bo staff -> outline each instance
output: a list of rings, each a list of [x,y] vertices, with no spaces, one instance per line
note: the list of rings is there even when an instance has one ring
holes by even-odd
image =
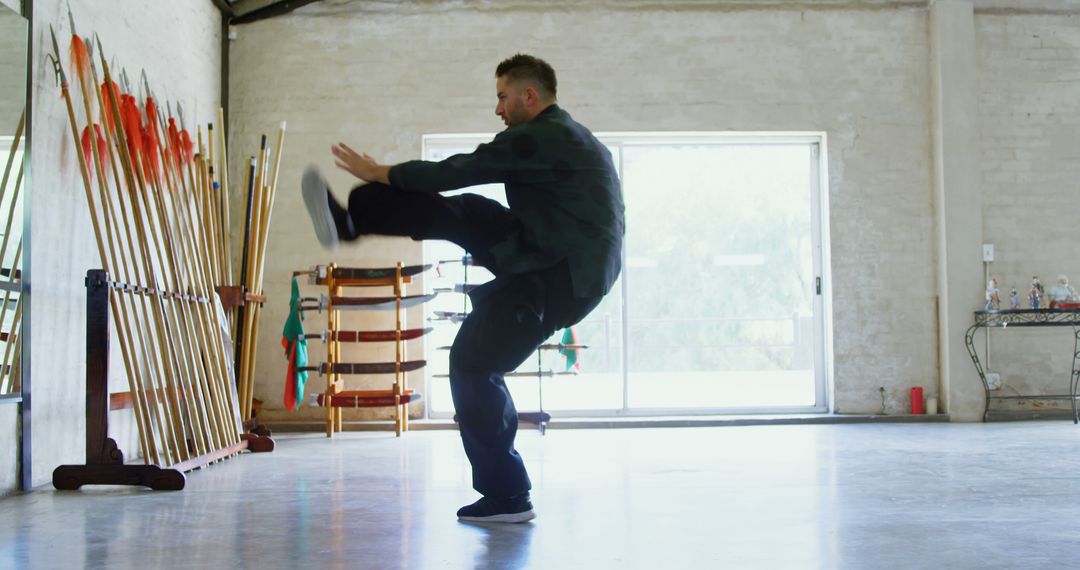
[[[227,408],[231,408],[230,402],[235,400],[228,379],[230,375],[222,347],[216,342],[211,342],[210,360],[216,371],[215,377],[216,381],[212,387],[218,396],[214,403],[225,415],[229,415]],[[188,198],[180,198],[174,192],[174,203],[186,221],[183,226],[192,236],[196,235],[196,227],[204,245],[200,248],[193,238],[191,246],[203,252],[208,251],[211,243],[207,226],[197,214],[195,208],[188,210]],[[204,255],[192,255],[199,288],[203,295],[213,298],[213,285],[208,258]],[[205,339],[220,339],[220,332],[214,326],[217,322],[212,314],[212,308],[200,303],[199,311],[201,316],[200,326]],[[198,203],[199,190],[194,179],[184,179],[182,169],[176,172],[180,179],[178,186],[183,188]],[[232,411],[228,435],[235,441],[239,441],[239,431],[236,427],[236,413]],[[171,143],[176,144],[178,140],[170,136]],[[170,129],[174,129],[174,123],[170,119]],[[190,167],[187,172],[191,174]]]
[[[225,230],[225,245],[228,280],[229,285],[235,283],[231,255],[231,224],[229,206],[229,174],[226,137],[226,126],[224,120],[223,108],[219,108],[218,116],[219,124],[218,132],[220,137],[219,146],[219,166],[218,170],[220,179],[221,197],[223,201],[222,211],[223,215],[223,223]]]
[[[199,331],[189,333],[192,337],[205,339],[202,344],[192,342],[193,346],[200,346],[208,353],[204,357],[196,355],[197,361],[201,363],[205,381],[199,386],[202,400],[206,402],[209,414],[213,416],[212,424],[216,434],[215,438],[221,442],[233,441],[233,435],[227,429],[226,411],[221,404],[222,397],[217,387],[217,379],[221,377],[223,372],[217,352],[219,349],[213,339],[218,337],[212,326],[207,326],[208,314],[205,302],[193,307],[195,324],[188,322],[190,332],[195,325]],[[195,233],[191,228],[194,221],[184,205],[187,201],[179,197],[177,191],[171,191],[173,209],[177,218],[185,221],[177,224],[175,231],[179,236],[180,243],[185,245],[185,263],[178,265],[182,275],[186,277],[187,287],[191,288],[200,296],[206,296],[203,273],[206,254],[211,253],[207,248],[200,248],[193,238]],[[168,177],[169,187],[173,188],[172,176],[178,175],[182,178],[184,170],[177,170]],[[154,195],[159,200],[159,209],[166,211],[160,191]],[[168,156],[167,147],[162,146],[162,156]],[[198,179],[192,186],[193,191],[198,192]],[[175,257],[181,257],[178,249]],[[203,167],[200,161],[200,173]],[[179,188],[181,184],[177,183],[175,187]],[[200,255],[198,251],[205,253]]]
[[[240,286],[243,293],[247,293],[247,273],[251,227],[252,223],[252,211],[255,194],[255,169],[256,165],[254,157],[249,158],[247,200],[245,219],[244,245],[241,260],[241,279]],[[236,378],[239,383],[241,347],[243,343],[244,331],[243,327],[245,307],[242,303],[238,310],[238,327],[236,341]],[[265,148],[265,136],[262,144]]]
[[[285,134],[287,123],[283,121],[280,127],[274,152],[274,159],[273,166],[265,194],[266,197],[259,218],[260,222],[256,240],[258,246],[252,263],[255,267],[254,276],[254,291],[258,294],[262,294],[268,236],[276,194],[276,186],[282,157]],[[256,305],[252,307],[254,313],[250,330],[250,341],[245,344],[247,372],[245,376],[245,384],[247,392],[243,401],[249,406],[253,396],[255,358],[261,311],[261,306]],[[250,408],[244,418],[250,419]]]

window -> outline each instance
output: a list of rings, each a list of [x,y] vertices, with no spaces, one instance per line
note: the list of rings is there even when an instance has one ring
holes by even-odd
[[[580,342],[590,346],[581,356],[580,374],[549,376],[538,382],[535,377],[506,378],[520,412],[538,409],[542,393],[543,408],[555,416],[826,411],[827,330],[824,288],[826,203],[822,190],[824,134],[688,133],[615,133],[597,135],[611,150],[622,180],[628,219],[623,272],[612,293],[575,329]],[[457,327],[443,323],[429,342],[428,406],[431,417],[450,417],[453,409],[449,396],[445,347],[450,346]],[[433,135],[424,138],[424,159],[439,160],[457,152],[469,152],[492,135]],[[443,263],[437,287],[448,288],[468,277],[473,284],[491,278],[484,270]],[[546,350],[526,361],[519,371],[564,371],[563,358]],[[462,250],[446,242],[426,242],[425,262],[462,258]],[[469,307],[463,295],[443,294],[433,310],[464,311]],[[501,184],[460,190],[478,193],[505,203]]]

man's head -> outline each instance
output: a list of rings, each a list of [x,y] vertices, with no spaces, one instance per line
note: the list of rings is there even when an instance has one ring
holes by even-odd
[[[543,60],[529,55],[518,54],[501,62],[496,69],[496,84],[498,101],[495,113],[501,117],[506,125],[510,126],[527,122],[556,101],[557,80],[553,68]]]

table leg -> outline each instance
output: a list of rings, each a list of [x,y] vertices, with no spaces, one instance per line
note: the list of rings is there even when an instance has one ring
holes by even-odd
[[[965,337],[965,343],[974,366],[983,384],[985,392],[983,422],[987,421],[990,398],[990,391],[985,372],[977,353],[974,344],[974,336],[978,327],[974,325],[967,330]],[[1080,333],[1078,333],[1077,342],[1080,342]],[[1074,370],[1075,368],[1075,356],[1074,358]]]

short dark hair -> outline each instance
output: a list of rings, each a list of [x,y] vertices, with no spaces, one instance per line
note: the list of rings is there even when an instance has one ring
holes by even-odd
[[[545,61],[536,57],[524,54],[517,54],[504,60],[496,67],[495,78],[504,77],[511,81],[525,80],[534,84],[542,96],[547,96],[553,99],[556,98],[557,86],[557,81],[554,69]]]

